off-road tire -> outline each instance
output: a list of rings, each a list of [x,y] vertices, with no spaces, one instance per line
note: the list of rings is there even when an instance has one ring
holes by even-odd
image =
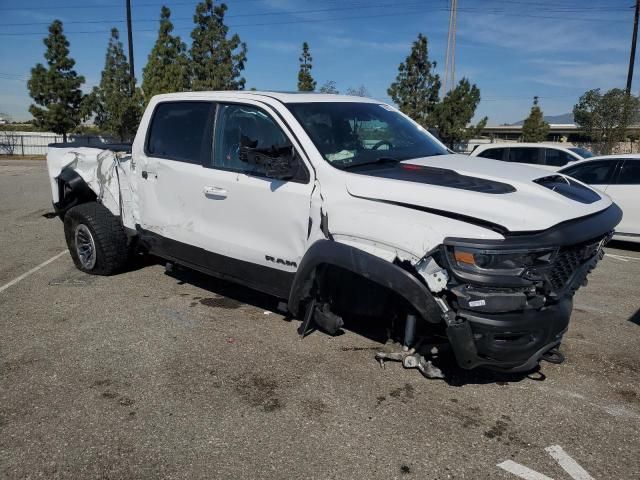
[[[129,259],[129,244],[127,236],[119,218],[115,216],[104,206],[95,202],[79,204],[67,211],[64,220],[65,239],[74,263],[78,269],[87,273],[97,275],[111,275],[122,270]],[[95,259],[91,262],[83,261],[80,257],[76,239],[79,230],[86,235],[87,231],[94,247],[93,252]]]

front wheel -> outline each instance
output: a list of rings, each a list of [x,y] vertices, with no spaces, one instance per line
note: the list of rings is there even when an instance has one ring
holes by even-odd
[[[66,242],[75,265],[78,269],[87,273],[98,275],[110,275],[119,271],[125,266],[129,255],[128,239],[120,220],[101,204],[90,202],[73,207],[66,214],[64,220],[64,226]]]

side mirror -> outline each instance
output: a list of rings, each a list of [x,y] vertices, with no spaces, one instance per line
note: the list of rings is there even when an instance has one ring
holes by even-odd
[[[240,160],[259,167],[268,178],[286,180],[294,177],[298,169],[298,161],[296,156],[294,147],[290,144],[279,148],[273,147],[269,149],[261,149],[246,145],[241,145],[239,155]]]

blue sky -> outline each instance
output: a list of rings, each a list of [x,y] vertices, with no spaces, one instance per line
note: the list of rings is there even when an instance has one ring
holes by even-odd
[[[458,0],[456,79],[466,76],[480,87],[482,98],[477,115],[488,115],[490,124],[513,122],[526,117],[534,95],[538,95],[545,114],[551,115],[569,112],[586,89],[621,87],[625,86],[633,17],[632,0]],[[442,73],[447,40],[448,0],[326,0],[322,2],[307,0],[228,0],[227,24],[248,44],[248,60],[244,74],[249,89],[296,90],[299,51],[303,41],[309,42],[314,59],[312,72],[319,85],[333,79],[341,91],[351,86],[365,85],[373,97],[390,102],[386,91],[419,31],[428,36],[431,59],[438,61],[438,72]],[[26,85],[32,67],[38,62],[44,62],[42,38],[46,35],[47,24],[56,18],[63,21],[77,71],[86,77],[86,90],[99,83],[110,27],[119,27],[126,46],[125,0],[0,0],[0,111],[18,120],[27,119],[30,101]],[[195,0],[132,0],[134,28],[134,55],[138,79],[157,35],[157,21],[162,3],[170,6],[177,33],[189,44]],[[640,76],[640,65],[636,65],[636,77]],[[634,91],[638,91],[639,80],[635,80]]]

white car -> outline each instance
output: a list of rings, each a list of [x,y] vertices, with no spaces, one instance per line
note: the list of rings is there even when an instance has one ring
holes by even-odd
[[[527,164],[550,170],[555,170],[568,164],[592,156],[591,152],[585,149],[578,147],[565,147],[554,144],[532,143],[495,143],[479,145],[470,153],[470,156],[487,158],[509,162]]]
[[[377,359],[399,360],[433,378],[440,375],[427,360],[434,339],[447,337],[460,367],[468,369],[484,366],[508,371],[529,371],[541,360],[560,361],[557,349],[568,326],[574,294],[603,255],[602,249],[621,217],[620,209],[606,196],[563,175],[548,175],[539,169],[453,154],[423,128],[392,106],[370,99],[338,95],[259,92],[191,92],[154,96],[148,105],[129,153],[71,145],[51,147],[47,159],[54,206],[63,220],[67,244],[77,268],[88,273],[107,275],[122,270],[132,249],[147,251],[169,261],[257,289],[285,300],[291,314],[303,317],[302,335],[312,322],[329,333],[336,333],[350,317],[383,318],[399,347],[396,352],[379,352]]]
[[[640,155],[636,154],[593,157],[576,163],[558,171],[577,179],[606,193],[619,205],[623,212],[623,217],[614,234],[614,239],[636,242],[640,242]]]

